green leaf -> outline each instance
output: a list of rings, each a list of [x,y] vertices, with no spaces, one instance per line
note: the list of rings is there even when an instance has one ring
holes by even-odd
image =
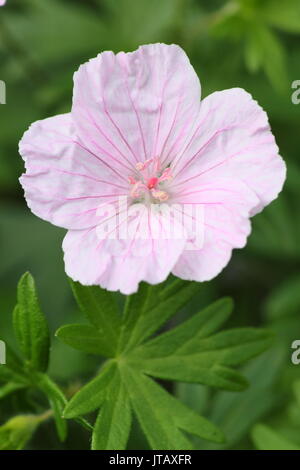
[[[125,376],[126,386],[131,399],[132,406],[143,430],[150,444],[152,449],[159,450],[188,450],[192,448],[191,444],[185,436],[174,425],[173,417],[167,412],[162,412],[162,408],[149,388],[148,380],[143,375],[133,371],[129,368],[126,368]]]
[[[112,357],[113,353],[112,346],[107,344],[107,338],[97,330],[93,326],[84,324],[72,324],[63,326],[56,331],[56,336],[66,344],[78,350],[91,354],[101,355],[107,357]]]
[[[133,399],[133,391],[131,374],[122,374],[122,381],[117,373],[114,363],[107,363],[101,373],[78,392],[71,400],[65,409],[64,416],[70,418],[87,413],[100,407],[100,411],[95,425],[93,437],[93,449],[124,449],[127,440],[130,426],[130,413],[126,406],[126,390],[132,390],[129,394],[135,411],[143,427],[148,429],[147,419],[148,413],[151,421],[156,422],[157,418],[151,409],[158,393],[164,397],[162,409],[169,405],[169,412],[173,417],[174,413],[173,407],[178,408],[174,430],[170,429],[170,416],[164,416],[158,424],[163,440],[152,435],[148,436],[150,444],[156,448],[176,449],[179,444],[183,450],[192,446],[179,429],[187,430],[204,438],[219,442],[223,439],[221,432],[212,424],[203,418],[174,400],[160,388],[151,380],[149,390],[157,390],[152,398],[147,396],[146,400],[150,400],[149,407],[145,414],[142,405],[143,399],[135,388]],[[175,282],[163,289],[143,284],[141,292],[130,297],[125,309],[125,322],[131,334],[127,338],[132,340],[131,332],[144,331],[140,316],[148,323],[147,312],[157,318],[157,323],[161,324],[168,316],[182,306],[197,291],[195,283]],[[188,342],[194,335],[196,328],[200,337],[213,333],[228,317],[232,309],[232,302],[228,299],[223,299],[198,314],[194,320],[190,319],[179,331],[175,330],[178,337],[177,347],[184,341]],[[72,325],[61,329],[62,336],[70,337],[76,342],[72,336],[77,336],[80,341],[80,326]],[[234,372],[230,372],[230,380],[233,381],[232,375],[240,388],[245,385],[243,379]],[[164,314],[164,319],[159,318],[158,303]],[[121,414],[121,409],[124,414],[121,421],[115,419],[116,414]],[[144,376],[137,371],[132,374],[134,379]],[[180,301],[174,301],[179,290],[182,294]],[[122,354],[122,364],[128,360],[128,356]],[[152,423],[149,427],[148,434],[155,429]],[[152,333],[145,331],[141,339]],[[164,308],[167,304],[169,311],[165,313]],[[160,447],[165,440],[167,447]],[[152,331],[157,329],[150,325]],[[222,376],[221,382],[226,381]],[[225,374],[223,369],[220,373]],[[88,333],[92,334],[89,328]]]
[[[183,286],[183,281],[175,279],[170,286],[165,287],[165,283],[157,285],[150,285],[144,282],[141,283],[138,291],[134,295],[127,296],[124,309],[121,334],[119,346],[119,351],[123,351],[123,349],[127,348],[130,343],[131,337],[139,321],[141,316],[145,314],[151,310],[160,302],[175,294],[176,290],[179,290]],[[177,286],[174,290],[173,287]]]
[[[186,406],[169,393],[163,388],[145,375],[137,374],[138,380],[143,383],[144,386],[152,396],[156,403],[156,407],[162,415],[168,414],[174,422],[174,425],[180,429],[210,441],[219,442],[219,443],[224,441],[224,435],[216,426]]]
[[[38,385],[48,398],[51,408],[52,408],[56,425],[57,433],[61,441],[65,440],[67,436],[67,424],[66,420],[62,418],[63,412],[67,401],[64,395],[57,385],[52,381],[48,375],[44,374],[39,374],[37,377]]]
[[[231,391],[242,391],[249,385],[244,376],[229,367],[238,365],[257,355],[269,346],[274,335],[267,331],[253,328],[242,328],[215,333],[228,318],[232,310],[232,299],[225,298],[215,302],[173,329],[145,342],[163,323],[197,293],[199,286],[195,283],[187,283],[183,281],[175,282],[153,287],[143,283],[140,291],[127,299],[122,324],[118,353],[114,359],[105,363],[99,375],[81,389],[68,403],[64,412],[65,418],[73,418],[100,408],[93,435],[93,449],[107,449],[116,450],[125,448],[130,429],[131,417],[128,396],[133,410],[150,444],[153,449],[191,449],[192,445],[186,437],[184,431],[217,443],[223,442],[223,434],[211,423],[181,403],[152,380],[148,375],[162,379],[202,384]],[[70,325],[60,329],[58,335],[77,348],[96,352],[98,347],[98,337],[91,328],[83,329],[81,325]]]
[[[261,424],[257,424],[253,429],[251,434],[255,445],[257,449],[262,450],[300,450],[300,447],[294,443],[289,441],[278,433],[273,430],[269,427]]]
[[[243,390],[248,384],[238,373],[224,366],[236,366],[255,356],[269,347],[274,334],[267,331],[251,328],[237,329],[225,331],[206,338],[202,338],[203,332],[199,329],[199,338],[196,332],[192,338],[190,326],[193,322],[192,318],[176,329],[173,337],[171,332],[161,336],[166,336],[165,344],[162,340],[159,344],[164,353],[160,358],[159,349],[155,352],[156,340],[151,341],[131,352],[128,358],[132,366],[150,375],[163,379],[205,384],[230,390]],[[180,333],[184,333],[181,338],[187,338],[186,342],[179,343]],[[164,354],[168,349],[172,351],[170,355]],[[173,342],[176,345],[173,352],[172,348]],[[196,319],[199,321],[201,315]]]
[[[105,348],[113,353],[116,351],[119,337],[121,318],[114,300],[112,293],[97,286],[83,286],[77,282],[70,280],[73,292],[79,307],[89,320],[99,332],[103,339],[103,345],[105,339]]]
[[[120,339],[119,346],[119,351],[123,351],[128,344],[133,331],[139,319],[139,316],[145,311],[149,310],[154,301],[154,291],[159,296],[159,291],[157,290],[157,286],[152,286],[143,282],[142,282],[139,287],[138,291],[134,294],[127,296],[124,309],[123,316]]]
[[[184,344],[177,350],[177,354],[182,355],[187,355],[196,353],[200,361],[206,361],[206,363],[220,363],[224,365],[237,366],[256,356],[270,347],[274,339],[274,332],[265,329],[253,328],[237,328],[229,330],[225,330],[207,338],[198,338],[197,334],[188,342]]]
[[[22,352],[29,365],[32,369],[37,370],[42,372],[46,370],[48,366],[50,341],[49,336],[48,324],[45,317],[41,311],[39,305],[33,277],[29,273],[25,273],[21,278],[18,285],[18,303],[14,311],[13,318],[14,329]]]
[[[189,342],[196,344],[203,338],[212,334],[227,320],[231,313],[233,308],[233,301],[229,298],[224,298],[213,303],[177,327],[167,332],[160,335],[144,344],[142,347],[137,349],[141,353],[143,357],[149,357],[153,358],[158,357],[162,357],[166,355],[176,354],[183,346]]]
[[[198,283],[191,282],[177,283],[176,281],[176,290],[172,286],[167,288],[159,294],[158,287],[149,286],[145,287],[139,292],[130,297],[127,303],[125,311],[125,316],[122,328],[121,345],[125,352],[140,344],[162,326],[168,319],[182,308],[198,292],[200,287]]]
[[[131,408],[128,394],[123,383],[121,381],[120,374],[116,373],[107,390],[106,398],[102,405],[95,424],[92,441],[92,450],[125,450],[131,426]]]
[[[65,408],[63,416],[68,419],[91,412],[98,408],[105,400],[109,389],[108,386],[116,373],[116,364],[113,362],[107,362],[104,366],[99,374],[79,391],[69,402]]]
[[[222,389],[236,391],[242,391],[248,386],[248,382],[239,374],[233,370],[217,364],[206,365],[205,362],[198,364],[198,359],[196,354],[189,356],[172,356],[149,360],[142,360],[138,361],[137,359],[130,360],[130,366],[152,376],[162,379],[193,383],[199,383]]]

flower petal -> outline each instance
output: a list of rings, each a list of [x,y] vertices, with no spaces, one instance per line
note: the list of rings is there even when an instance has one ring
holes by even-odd
[[[278,153],[278,148],[269,126],[267,115],[248,93],[241,89],[237,88],[211,94],[202,101],[200,115],[198,119],[198,129],[182,153],[178,155],[172,167],[172,171],[176,178],[175,189],[179,191],[181,187],[202,185],[219,177],[228,177],[238,179],[247,184],[257,195],[260,201],[252,208],[251,215],[257,213],[266,205],[276,198],[282,188],[286,174],[285,165]]]
[[[232,250],[231,246],[226,244],[223,240],[216,240],[212,232],[206,235],[206,240],[205,245],[201,251],[184,251],[177,263],[172,271],[173,274],[178,277],[185,280],[191,280],[201,282],[209,281],[218,275],[228,263],[230,261]]]
[[[116,55],[111,52],[104,52],[80,67],[74,78],[74,95],[72,112],[79,136],[92,151],[106,159],[119,171],[131,171],[136,163],[158,156],[163,160],[170,160],[182,146],[199,112],[200,102],[200,83],[186,55],[181,48],[175,45],[154,44],[140,47],[137,51],[126,54],[122,52]]]
[[[183,250],[185,244],[184,240],[148,240],[146,249],[143,256],[135,256],[135,253],[141,253],[141,241],[137,239],[131,246],[130,255],[122,257],[112,257],[111,262],[108,264],[107,269],[100,278],[99,284],[103,287],[113,291],[119,290],[123,294],[128,295],[137,291],[139,282],[144,281],[150,284],[157,284],[164,281],[170,273]],[[144,242],[142,246],[145,247]]]
[[[113,291],[119,291],[126,295],[130,295],[138,290],[138,286],[141,281],[145,281],[151,284],[156,284],[164,281],[168,276],[183,250],[184,244],[184,240],[147,240],[147,243],[137,240],[128,242],[128,249],[130,245],[130,251],[122,256],[116,256],[110,255],[109,251],[97,238],[95,228],[81,231],[68,231],[63,244],[65,267],[66,273],[74,280],[78,281],[84,285],[99,285],[103,288]],[[144,250],[143,256],[140,255],[142,246]]]
[[[100,277],[107,268],[111,260],[109,253],[100,249],[101,247],[99,240],[97,237],[95,228],[90,228],[85,230],[69,230],[66,235],[63,241],[63,245],[65,268],[66,274],[74,280],[79,282],[84,285],[98,285]]]
[[[137,238],[122,240],[106,238],[99,239],[96,227],[91,229],[80,231],[69,231],[64,239],[63,246],[65,254],[65,268],[68,275],[73,279],[85,285],[95,284],[113,291],[119,291],[127,295],[137,291],[139,282],[145,281],[151,284],[156,284],[165,280],[178,260],[184,248],[186,242],[184,238],[179,239],[149,238],[147,230],[145,239]],[[167,220],[161,219],[162,231],[167,230]],[[141,217],[141,222],[144,222],[144,217]]]
[[[117,196],[127,193],[128,184],[125,178],[119,176],[105,163],[84,146],[76,136],[71,116],[67,114],[35,122],[24,135],[20,143],[20,152],[25,161],[26,173],[20,178],[28,205],[34,214],[59,226],[75,229],[82,229],[96,225],[99,219],[96,214],[98,208],[102,203],[115,200]]]
[[[200,281],[206,281],[215,277],[229,262],[233,248],[243,248],[251,229],[249,218],[252,208],[258,204],[259,200],[257,196],[245,183],[233,178],[216,178],[216,179],[199,187],[195,187],[188,189],[177,196],[177,200],[182,204],[183,210],[191,204],[194,208],[199,204],[203,209],[202,221],[203,225],[202,239],[198,234],[194,234],[203,244],[195,249],[185,250],[173,270],[173,274],[185,279]]]
[[[225,233],[227,242],[232,248],[244,247],[248,233],[248,229],[245,233],[242,229],[245,220],[249,219],[252,208],[258,204],[259,200],[256,194],[244,183],[237,179],[229,178],[220,178],[220,177],[208,183],[203,184],[199,187],[195,187],[189,188],[177,195],[176,202],[180,203],[183,211],[191,205],[195,208],[199,205],[203,209],[204,239],[206,236],[206,232],[211,229],[210,222],[210,218],[217,214],[219,215],[213,221],[214,231],[220,229],[220,239],[224,238]]]

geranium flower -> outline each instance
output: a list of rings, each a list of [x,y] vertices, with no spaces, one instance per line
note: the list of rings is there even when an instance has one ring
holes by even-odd
[[[250,218],[275,199],[282,188],[285,177],[285,167],[270,129],[266,114],[249,93],[239,88],[216,92],[201,101],[199,80],[184,51],[176,45],[155,44],[143,46],[133,53],[121,53],[104,52],[80,67],[74,78],[74,95],[71,113],[49,118],[33,124],[21,140],[20,152],[25,161],[26,173],[20,178],[28,205],[34,214],[68,230],[63,245],[66,272],[69,276],[85,285],[95,285],[129,294],[137,290],[139,282],[143,280],[153,284],[163,281],[170,273],[187,280],[206,281],[215,277],[229,262],[233,248],[243,247],[250,232]],[[159,215],[150,218],[150,208],[156,204],[204,207],[204,243],[192,250],[186,247],[193,237],[188,234],[181,238],[152,237],[153,219],[165,231],[165,219]],[[106,206],[116,206],[120,197],[127,197],[131,208],[142,205],[145,209],[138,219],[126,215],[129,225],[137,221],[147,233],[146,239],[100,239],[98,231],[100,226],[108,221]]]
[[[6,0],[0,0],[0,6],[4,6],[6,2]]]

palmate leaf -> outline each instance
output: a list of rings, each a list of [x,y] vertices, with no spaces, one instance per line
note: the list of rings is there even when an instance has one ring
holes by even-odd
[[[240,374],[234,370],[218,364],[208,367],[204,365],[193,363],[193,361],[197,361],[197,357],[188,357],[174,356],[169,360],[163,357],[162,361],[152,362],[134,361],[130,362],[131,365],[147,374],[161,379],[192,383],[201,383],[209,386],[226,390],[237,391],[241,391],[248,387],[248,381]]]
[[[239,365],[266,349],[266,345],[272,341],[274,334],[268,331],[256,328],[235,328],[237,329],[227,330],[205,338],[199,338],[196,332],[195,337],[183,344],[175,351],[171,355],[159,357],[159,351],[156,351],[155,357],[152,354],[153,346],[150,342],[136,349],[129,357],[143,360],[145,362],[149,361],[154,364],[159,364],[164,358],[167,362],[169,357],[188,357],[193,356],[197,363],[200,367],[205,365],[209,367],[216,364],[221,364],[231,366]]]
[[[187,283],[179,280],[175,280],[168,286],[162,289],[160,285],[154,286],[143,284],[137,293],[128,297],[126,302],[119,350],[126,351],[141,343],[156,331],[194,296],[199,290],[199,284],[193,282]]]
[[[116,450],[126,448],[128,437],[130,432],[132,417],[132,412],[128,393],[122,380],[119,371],[115,370],[114,376],[107,388],[107,396],[100,409],[94,428],[92,443],[92,450]]]
[[[153,338],[153,334],[199,292],[199,284],[177,280],[153,287],[142,283],[139,292],[127,298],[122,317],[109,299],[111,294],[98,288],[83,287],[75,283],[75,293],[81,308],[92,323],[92,327],[85,325],[70,325],[62,327],[57,333],[58,337],[66,343],[84,351],[110,357],[102,366],[98,375],[77,392],[64,409],[64,418],[75,418],[99,409],[93,433],[92,449],[125,450],[131,426],[132,412],[136,416],[151,447],[158,450],[189,449],[193,447],[186,432],[220,444],[224,439],[222,432],[214,425],[183,404],[148,376],[166,379],[200,383],[232,391],[242,391],[248,384],[245,378],[233,368],[255,356],[268,347],[273,335],[266,331],[253,328],[246,328],[217,332],[228,318],[233,308],[232,302],[228,297],[215,302],[178,326]],[[108,336],[116,349],[113,355],[109,356],[106,350]],[[112,314],[112,320],[107,336],[103,334]]]
[[[187,450],[192,448],[191,444],[187,439],[174,424],[173,420],[170,414],[165,412],[161,413],[162,409],[161,403],[157,402],[156,395],[147,387],[148,383],[144,381],[144,377],[135,373],[131,373],[130,369],[127,369],[123,377],[128,388],[133,408],[144,432],[152,448],[158,450],[162,450],[183,449]]]
[[[90,325],[80,324],[70,324],[62,327],[56,332],[56,336],[60,339],[66,344],[74,348],[81,351],[92,354],[101,355],[105,357],[110,357],[114,356],[113,349],[109,343],[108,345],[107,339],[104,334],[102,334],[98,331],[94,327]]]
[[[167,356],[175,353],[182,348],[184,344],[188,344],[191,340],[195,342],[212,334],[228,319],[233,309],[233,301],[229,298],[225,298],[215,302],[177,327],[160,335],[149,341],[137,350],[142,352],[145,357],[151,357],[151,358]]]
[[[157,414],[157,419],[164,434],[163,440],[168,440],[168,444],[175,447],[166,447],[167,450],[176,449],[180,441],[184,444],[182,449],[190,447],[185,438],[179,434],[178,430],[185,431],[203,438],[217,442],[222,442],[224,439],[223,433],[214,425],[184,405],[146,375],[127,367],[123,373],[124,381],[126,384],[132,401],[132,405],[140,419],[142,428],[149,428],[149,432],[145,431],[146,435],[153,433],[152,439],[159,447],[154,448],[163,450],[162,443],[156,433],[156,428],[151,421],[153,417],[150,409],[150,417],[148,418],[142,403],[148,402]],[[172,423],[171,430],[169,424]],[[163,430],[166,426],[166,431]],[[177,440],[180,435],[180,440]]]
[[[216,329],[226,320],[232,308],[231,300],[224,299],[215,303],[178,327],[165,333],[137,348],[128,356],[130,363],[147,374],[164,379],[201,383],[219,388],[231,390],[239,390],[247,387],[247,382],[236,372],[226,366],[236,366],[264,351],[272,339],[273,334],[263,330],[249,328],[229,330],[209,336]],[[205,338],[205,334],[209,335]]]
[[[103,348],[107,351],[109,355],[115,353],[117,348],[120,326],[120,316],[112,294],[107,291],[94,286],[83,286],[76,282],[70,281],[73,292],[79,306],[88,319],[102,338],[101,343]]]
[[[95,410],[105,401],[107,394],[107,389],[113,378],[116,370],[116,364],[110,362],[106,364],[98,375],[81,389],[68,403],[64,411],[64,418],[73,418],[83,414],[85,414]]]

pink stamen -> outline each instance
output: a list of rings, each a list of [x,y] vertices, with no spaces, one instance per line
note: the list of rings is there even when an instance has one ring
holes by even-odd
[[[139,171],[143,171],[147,168],[148,168],[151,163],[153,160],[154,159],[149,159],[144,162],[140,162],[136,163],[135,168]]]
[[[169,167],[166,169],[165,169],[161,176],[160,175],[159,182],[171,180],[173,177],[171,173],[171,168]]]
[[[137,162],[135,166],[136,170],[140,171],[144,169],[144,163],[140,162]]]
[[[155,188],[155,187],[159,180],[157,177],[153,177],[148,180],[147,185],[148,189],[152,189]]]
[[[132,185],[137,183],[137,182],[132,176],[129,176],[128,180],[129,178],[129,183]]]
[[[161,167],[160,160],[157,156],[156,158],[153,158],[154,166],[154,172],[157,173],[159,172]]]
[[[135,198],[139,198],[147,189],[147,188],[143,182],[139,181],[135,183],[130,193],[131,197]]]
[[[169,196],[167,193],[167,192],[159,190],[152,190],[152,196],[160,201],[164,201],[168,200]]]
[[[161,173],[161,166],[159,158],[155,156],[155,158],[148,159],[144,162],[137,162],[135,166],[136,170],[141,174],[129,177],[129,183],[133,186],[130,193],[132,198],[139,198],[145,192],[150,190],[152,197],[161,201],[166,201],[169,197],[168,193],[158,187],[159,183],[170,180],[173,178],[170,167],[167,168]],[[151,169],[147,170],[147,169],[151,164]],[[151,173],[158,176],[151,176],[150,177]],[[161,174],[159,177],[160,172]]]

